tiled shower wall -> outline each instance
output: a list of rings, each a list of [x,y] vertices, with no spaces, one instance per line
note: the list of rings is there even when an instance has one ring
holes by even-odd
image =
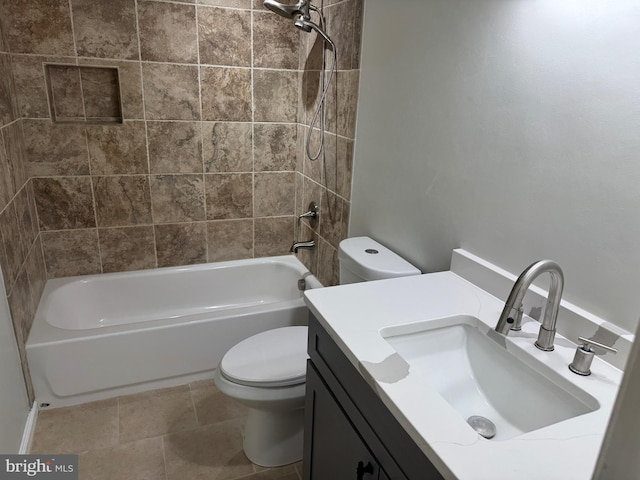
[[[23,133],[23,121],[20,117],[16,99],[16,87],[13,81],[11,59],[2,29],[0,27],[0,266],[2,270],[5,289],[12,315],[15,333],[30,399],[33,399],[26,358],[25,344],[33,319],[36,308],[46,281],[46,274],[38,230],[36,209],[32,185],[24,166],[25,147]]]
[[[301,40],[302,58],[302,103],[299,110],[298,146],[298,164],[296,180],[296,211],[298,215],[304,212],[311,201],[315,201],[320,207],[320,216],[316,222],[303,221],[297,223],[296,236],[298,240],[316,240],[316,247],[311,250],[301,250],[298,256],[325,286],[337,284],[339,271],[337,251],[339,242],[346,237],[349,216],[352,167],[359,79],[359,73],[363,11],[363,0],[334,1],[325,2],[322,10],[327,23],[326,31],[337,46],[337,69],[331,81],[327,97],[325,146],[319,159],[312,162],[305,154],[305,143],[317,104],[321,96],[322,41],[315,33],[303,35]],[[317,122],[311,142],[311,154],[317,153],[320,135]],[[325,53],[326,74],[325,81],[329,81],[329,74],[333,60],[331,53],[328,49]]]
[[[46,278],[286,254],[293,240],[316,239],[317,248],[298,254],[325,285],[337,283],[337,244],[347,233],[363,0],[317,2],[327,18],[326,29],[338,47],[338,67],[328,98],[326,147],[319,161],[311,162],[304,157],[304,140],[320,92],[322,45],[315,34],[298,33],[291,22],[263,9],[261,0],[23,0],[0,0],[0,260],[27,378],[24,346]],[[63,79],[54,86],[57,108],[86,119],[94,106],[83,95],[91,86],[77,67],[117,67],[123,124],[52,123],[44,64],[69,65],[57,68]],[[296,221],[311,199],[320,204],[320,220],[316,224]]]
[[[315,77],[304,47],[313,36],[299,34],[290,22],[262,9],[261,2],[237,1],[178,2],[131,0],[31,0],[27,2],[5,2],[2,16],[12,20],[4,27],[14,71],[18,109],[24,119],[26,175],[32,178],[47,269],[49,277],[128,270],[260,256],[286,254],[295,236],[296,170],[299,176],[322,187],[326,179],[298,160],[300,127],[307,117],[307,86]],[[124,125],[55,124],[51,123],[43,63],[119,67]],[[353,64],[353,26],[349,25],[348,46],[339,56],[338,85]],[[330,24],[343,29],[335,14],[357,2],[352,0],[325,7]],[[322,194],[327,205],[335,202],[335,195],[343,193],[327,185]],[[318,250],[336,247],[326,231],[318,231],[329,242]],[[344,140],[334,127],[328,143]],[[336,113],[329,123],[339,120]]]

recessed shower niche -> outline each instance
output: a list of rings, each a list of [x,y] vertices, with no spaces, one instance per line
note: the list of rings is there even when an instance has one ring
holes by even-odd
[[[45,68],[49,105],[52,121],[58,123],[122,124],[123,120],[118,67],[86,66],[55,64],[45,64]]]

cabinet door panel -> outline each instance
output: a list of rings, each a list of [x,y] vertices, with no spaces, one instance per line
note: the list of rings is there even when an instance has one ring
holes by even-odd
[[[305,415],[312,417],[313,422],[305,440],[308,444],[306,450],[311,453],[308,464],[305,465],[305,480],[378,480],[382,478],[387,479],[386,474],[379,478],[380,470],[379,465],[349,420],[311,364],[309,364],[307,371],[307,394]],[[309,430],[309,421],[305,426]]]

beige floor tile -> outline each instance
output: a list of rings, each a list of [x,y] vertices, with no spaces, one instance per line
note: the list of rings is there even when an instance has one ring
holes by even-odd
[[[205,380],[190,384],[198,422],[202,426],[216,423],[236,418],[242,418],[246,417],[248,410],[246,407],[222,393],[215,385],[213,380]]]
[[[294,464],[277,468],[271,468],[255,467],[260,471],[257,473],[241,479],[243,480],[301,480]]]
[[[228,421],[202,427],[195,430],[170,434],[164,437],[165,460],[167,480],[232,480],[255,473],[253,466],[245,456],[242,449],[242,419],[233,419]]]
[[[151,391],[119,398],[119,421],[120,431],[119,440],[121,444],[144,438],[149,438],[174,432],[195,428],[197,425],[193,403],[188,385]]]
[[[31,453],[79,453],[89,450],[104,448],[116,445],[118,441],[118,408],[116,399],[110,399],[76,406],[40,411],[38,417]]]
[[[149,438],[105,449],[90,451],[79,456],[79,477],[83,480],[165,480],[165,474],[162,437]]]

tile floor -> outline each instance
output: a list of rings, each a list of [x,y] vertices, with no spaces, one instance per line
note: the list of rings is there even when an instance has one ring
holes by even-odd
[[[242,448],[242,430],[246,408],[219,392],[212,381],[206,380],[185,385],[74,406],[40,411],[30,453],[79,453],[79,480],[301,480],[302,463],[274,469],[266,469],[253,464],[245,457]]]

